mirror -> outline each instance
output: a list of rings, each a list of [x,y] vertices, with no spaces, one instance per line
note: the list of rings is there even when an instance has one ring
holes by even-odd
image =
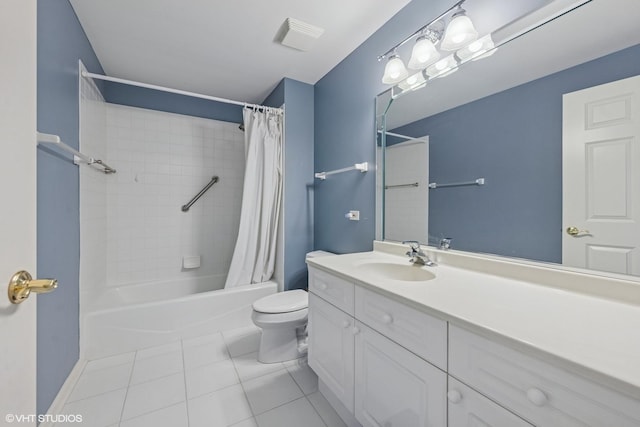
[[[639,117],[626,116],[640,113],[640,95],[629,92],[609,93],[607,83],[625,80],[640,73],[640,34],[637,30],[640,3],[634,0],[593,0],[501,45],[491,57],[463,64],[456,73],[430,81],[421,89],[404,92],[396,86],[377,97],[377,238],[383,240],[417,240],[437,247],[445,237],[451,239],[451,249],[513,257],[636,276],[640,275],[640,230],[619,228],[621,224],[638,223],[635,213],[640,211],[640,201],[628,196],[640,195],[640,165],[634,165],[638,160]],[[590,121],[598,133],[605,123],[626,121],[635,125],[636,136],[599,137],[602,145],[589,140],[581,155],[591,163],[579,166],[562,164],[570,159],[566,144],[572,135],[568,116]],[[599,239],[608,233],[599,227],[607,222],[631,243]],[[598,101],[575,101],[580,91],[597,86]],[[567,233],[570,226],[578,228],[575,236]]]

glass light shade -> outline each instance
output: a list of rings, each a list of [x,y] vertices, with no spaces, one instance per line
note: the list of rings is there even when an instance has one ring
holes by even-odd
[[[408,72],[404,64],[398,55],[392,55],[386,65],[385,68],[384,74],[382,79],[382,83],[387,84],[396,84],[408,77]]]
[[[404,91],[416,89],[423,86],[426,82],[426,81],[422,72],[418,72],[410,76],[404,80],[399,83],[398,86],[400,88]]]
[[[427,74],[430,78],[441,77],[448,75],[457,70],[458,64],[453,55],[451,55],[444,58],[427,68],[426,71]]]
[[[460,59],[463,63],[469,60],[475,60],[487,57],[493,55],[497,50],[493,41],[490,34],[489,34],[469,44],[456,52],[456,54]]]
[[[450,51],[457,50],[477,39],[478,34],[470,18],[466,17],[466,12],[462,9],[461,10],[453,14],[451,21],[447,27],[445,33],[441,46],[441,49]]]
[[[440,58],[440,54],[436,49],[433,42],[428,37],[419,37],[417,40],[413,48],[410,60],[409,59],[408,67],[415,70],[423,69],[436,62]]]

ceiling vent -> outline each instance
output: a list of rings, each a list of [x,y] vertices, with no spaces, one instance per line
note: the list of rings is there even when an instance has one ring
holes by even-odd
[[[301,51],[308,51],[316,40],[324,33],[324,29],[292,18],[287,18],[283,25],[283,34],[281,38],[281,44]]]

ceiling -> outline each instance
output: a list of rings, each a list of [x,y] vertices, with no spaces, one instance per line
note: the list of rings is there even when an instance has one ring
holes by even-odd
[[[265,1],[253,0],[70,0],[91,44],[107,75],[242,101],[254,103],[263,101],[284,76],[313,85],[411,0],[334,0],[312,1],[288,0]],[[315,43],[310,51],[304,52],[280,45],[275,39],[288,16],[325,29],[324,33]]]

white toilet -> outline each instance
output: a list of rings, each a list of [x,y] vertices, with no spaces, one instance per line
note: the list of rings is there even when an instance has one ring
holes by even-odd
[[[305,354],[306,346],[306,327],[308,316],[308,295],[306,291],[298,289],[278,293],[261,298],[253,303],[252,319],[255,325],[262,329],[262,333],[257,360],[264,363],[277,363],[296,359]],[[314,251],[307,254],[307,258],[325,256],[333,254],[322,251]]]

